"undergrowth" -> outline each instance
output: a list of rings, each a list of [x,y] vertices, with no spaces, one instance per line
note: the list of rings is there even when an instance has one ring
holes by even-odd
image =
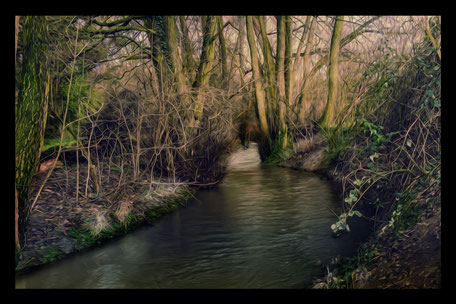
[[[337,172],[335,178],[342,186],[343,205],[344,209],[338,220],[330,227],[336,235],[350,230],[347,219],[353,215],[370,217],[377,235],[387,233],[394,237],[411,228],[422,219],[424,214],[440,203],[441,158],[440,141],[440,115],[441,111],[440,90],[440,61],[430,43],[425,41],[417,49],[417,55],[403,66],[397,67],[391,72],[383,72],[379,84],[372,86],[371,91],[355,110],[357,117],[349,128],[337,127],[322,132],[328,144],[327,164],[332,172]],[[374,259],[376,250],[381,244],[372,243],[361,247],[356,258],[341,260],[332,272],[328,273],[327,280],[328,288],[350,288],[354,272],[367,267]]]

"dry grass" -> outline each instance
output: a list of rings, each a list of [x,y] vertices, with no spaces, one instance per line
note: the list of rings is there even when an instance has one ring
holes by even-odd
[[[324,140],[320,135],[312,133],[303,139],[300,139],[294,143],[293,150],[294,154],[307,153],[311,151],[324,145]]]
[[[114,214],[121,223],[125,226],[128,224],[127,219],[128,216],[131,212],[133,202],[131,201],[121,201],[117,209],[114,213]]]
[[[85,223],[86,227],[89,229],[90,233],[94,236],[98,236],[101,232],[109,230],[111,228],[111,224],[108,221],[105,216],[105,214],[97,214],[90,220]]]

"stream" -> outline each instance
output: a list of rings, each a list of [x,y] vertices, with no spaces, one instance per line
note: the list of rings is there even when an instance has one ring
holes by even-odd
[[[338,220],[333,212],[339,214],[341,205],[334,192],[330,183],[317,174],[261,164],[256,144],[252,143],[249,149],[241,148],[231,156],[226,175],[221,183],[214,188],[198,191],[196,197],[189,200],[187,204],[150,225],[144,226],[120,238],[21,275],[16,275],[16,288],[245,288],[310,288],[314,279],[326,273],[325,265],[338,255],[344,256],[353,254],[361,241],[365,240],[369,232],[367,224],[361,219],[351,225],[351,232],[336,238],[332,237],[330,226]]]

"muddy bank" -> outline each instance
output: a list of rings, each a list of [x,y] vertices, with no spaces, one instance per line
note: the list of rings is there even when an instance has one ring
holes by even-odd
[[[85,185],[81,177],[79,197],[76,201],[76,170],[72,168],[59,168],[54,171],[47,182],[30,216],[30,220],[25,232],[25,244],[20,252],[16,254],[16,272],[23,272],[48,263],[53,262],[66,256],[97,245],[123,234],[141,225],[150,223],[184,203],[193,192],[187,185],[176,183],[168,183],[132,182],[119,184],[122,174],[116,171],[103,172],[101,189],[103,189],[102,195],[83,197]],[[44,178],[45,173],[38,173],[34,181],[32,198],[34,197]],[[86,176],[88,170],[81,170],[80,176]]]
[[[300,140],[295,143],[293,152],[291,156],[282,164],[282,166],[291,168],[301,170],[312,172],[316,172],[321,171],[324,167],[324,162],[326,150],[326,146],[323,138],[319,134],[315,134],[311,136]]]
[[[438,205],[424,216],[424,219],[411,228],[401,232],[396,236],[392,232],[386,233],[379,233],[374,240],[370,242],[370,246],[376,247],[375,263],[368,265],[364,265],[357,267],[353,280],[353,288],[360,288],[367,289],[378,288],[413,289],[430,288],[432,289],[441,288],[441,207]],[[384,246],[378,246],[379,243]]]

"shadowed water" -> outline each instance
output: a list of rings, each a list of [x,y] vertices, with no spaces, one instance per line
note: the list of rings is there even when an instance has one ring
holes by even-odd
[[[339,238],[331,238],[330,225],[337,220],[331,210],[336,210],[340,205],[328,181],[321,179],[319,175],[261,164],[255,143],[247,150],[240,148],[231,158],[227,174],[222,183],[213,189],[201,191],[182,208],[166,216],[154,224],[140,229],[115,241],[68,258],[27,274],[16,277],[16,288],[310,288],[313,280],[325,272],[321,264],[328,264],[336,255],[346,255],[354,252],[358,243],[366,237],[367,229],[352,228],[352,232]]]

